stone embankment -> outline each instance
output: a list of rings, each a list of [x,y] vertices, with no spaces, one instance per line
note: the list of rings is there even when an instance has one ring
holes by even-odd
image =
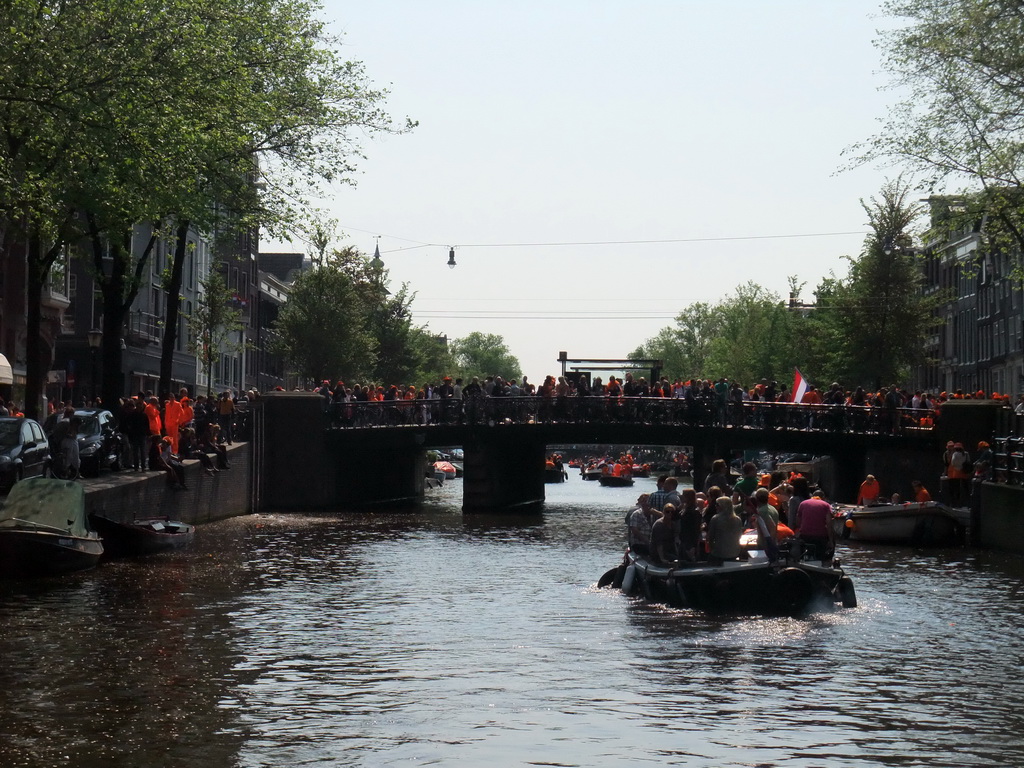
[[[211,475],[205,474],[198,460],[186,460],[184,464],[187,489],[173,490],[164,472],[102,472],[97,478],[84,478],[80,480],[86,488],[86,512],[100,514],[117,521],[155,517],[165,517],[190,523],[202,523],[247,514],[252,511],[252,495],[250,443],[237,443],[227,449],[230,468]]]

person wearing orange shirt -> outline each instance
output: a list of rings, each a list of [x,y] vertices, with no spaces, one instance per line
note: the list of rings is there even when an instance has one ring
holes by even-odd
[[[179,398],[182,409],[182,417],[181,426],[187,425],[194,421],[194,410],[190,400],[186,395]]]
[[[175,454],[179,454],[179,436],[180,426],[182,422],[182,406],[172,393],[170,394],[164,408],[164,425],[167,435],[170,439],[171,448],[171,452]]]
[[[874,475],[868,474],[865,480],[860,487],[856,503],[859,505],[866,506],[875,503],[881,494],[881,487]]]
[[[158,405],[158,401],[156,397],[150,397],[145,407],[145,413],[149,423],[149,427],[150,435],[158,436],[162,435],[162,422]]]
[[[927,489],[923,486],[922,482],[918,480],[912,481],[912,486],[914,493],[914,500],[918,503],[925,503],[933,501]]]

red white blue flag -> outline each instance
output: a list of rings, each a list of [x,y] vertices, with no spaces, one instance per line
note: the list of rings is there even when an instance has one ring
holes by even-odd
[[[793,396],[793,402],[798,403],[802,401],[802,397],[808,391],[808,383],[799,370],[795,368],[795,373],[794,382],[792,390]]]

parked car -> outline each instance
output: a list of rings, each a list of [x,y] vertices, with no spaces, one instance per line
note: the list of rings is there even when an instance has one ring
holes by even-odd
[[[127,438],[117,429],[116,417],[107,409],[76,409],[74,415],[80,420],[77,436],[82,474],[96,476],[104,469],[119,471],[127,455]],[[62,414],[50,414],[44,425],[44,430],[51,441],[51,451],[56,452],[60,447],[52,444],[53,433]]]
[[[20,417],[0,417],[0,488],[9,491],[18,480],[28,477],[45,475],[51,460],[49,443],[40,424],[32,419]]]

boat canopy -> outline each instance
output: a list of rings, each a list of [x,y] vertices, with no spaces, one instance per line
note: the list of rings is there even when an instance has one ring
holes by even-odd
[[[75,481],[36,477],[23,480],[14,485],[0,513],[0,528],[35,528],[65,531],[70,535],[82,537],[87,536],[89,532],[85,511],[85,496],[83,486]]]

